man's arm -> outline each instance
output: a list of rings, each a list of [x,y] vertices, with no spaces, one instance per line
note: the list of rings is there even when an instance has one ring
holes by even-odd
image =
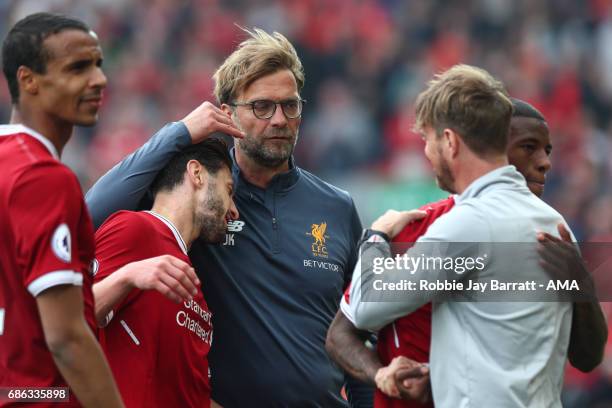
[[[170,255],[164,255],[130,263],[118,269],[107,277],[93,285],[93,290],[95,302],[95,315],[99,328],[107,325],[109,321],[109,314],[129,293],[132,289],[151,290],[156,290],[175,302],[187,301],[196,295],[200,282],[191,266],[183,261]]]
[[[193,143],[200,143],[215,132],[222,132],[231,136],[240,138],[244,137],[244,133],[235,127],[229,115],[220,110],[209,102],[204,102],[179,122],[170,123],[157,132],[151,139],[140,148],[128,156],[98,180],[92,188],[86,193],[86,200],[95,228],[99,227],[110,214],[123,209],[132,210],[136,209],[160,170],[165,166],[174,154]]]
[[[182,122],[175,122],[166,125],[161,129],[144,145],[117,164],[97,181],[86,194],[85,199],[95,227],[98,228],[108,216],[119,210],[136,210],[158,173],[177,152],[191,144],[191,138],[187,129]]]
[[[600,305],[598,302],[581,302],[573,304],[573,314],[568,355],[570,363],[576,368],[583,372],[589,372],[596,368],[603,360],[605,347],[608,336],[608,330],[606,320]]]
[[[418,401],[425,404],[429,399],[429,382],[428,369],[421,364],[404,357],[399,358],[394,364],[384,367],[377,356],[376,352],[366,347],[364,341],[371,333],[357,329],[352,323],[340,310],[336,315],[328,332],[326,342],[326,350],[332,359],[354,378],[362,382],[376,386],[388,395],[395,398],[401,398],[407,401]]]
[[[410,268],[403,268],[392,262],[390,266],[377,264],[379,271],[375,271],[375,261],[393,261],[389,244],[385,242],[373,243],[369,242],[361,245],[361,255],[353,273],[350,295],[351,315],[357,328],[376,331],[393,321],[414,311],[423,305],[432,301],[448,291],[442,290],[418,290],[418,286],[407,296],[401,292],[385,289],[381,283],[398,283],[408,280],[417,284],[422,280],[430,282],[442,281],[453,278],[457,280],[466,279],[470,271],[460,275],[441,267],[441,263],[428,263],[427,267],[421,263]],[[404,256],[408,259],[449,258],[469,257],[477,258],[483,250],[482,245],[491,241],[489,227],[486,222],[473,206],[466,205],[455,207],[432,224],[427,231]],[[427,216],[423,211],[405,211],[401,212],[390,210],[372,224],[372,229],[380,231],[392,238],[409,222]],[[464,225],[470,225],[469,231]]]
[[[581,289],[596,299],[591,301],[577,302],[573,303],[573,310],[568,357],[571,365],[583,372],[590,372],[603,361],[604,352],[608,336],[608,329],[606,319],[599,303],[595,297],[595,289],[593,280],[579,252],[576,248],[570,233],[563,224],[559,224],[558,229],[561,239],[545,233],[538,234],[538,239],[543,245],[539,251],[542,258],[542,266],[552,274],[558,275],[562,271],[566,271],[565,279],[578,278],[581,282]]]
[[[47,289],[36,297],[37,304],[44,334],[47,345],[59,370],[78,399],[84,407],[122,407],[123,405],[109,367],[99,346],[84,319],[82,289],[76,286],[61,285]]]
[[[328,331],[325,346],[327,351],[331,358],[347,372],[351,376],[365,383],[375,385],[375,376],[378,369],[382,367],[376,352],[366,347],[365,341],[371,333],[357,329],[347,317],[339,310],[334,319]]]

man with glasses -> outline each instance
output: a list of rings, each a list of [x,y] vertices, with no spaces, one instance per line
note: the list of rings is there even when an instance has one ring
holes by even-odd
[[[229,223],[225,243],[221,246],[210,246],[199,240],[194,243],[189,255],[202,283],[203,292],[214,315],[215,338],[210,355],[212,398],[225,407],[259,407],[282,406],[337,407],[346,406],[339,394],[344,375],[327,357],[324,346],[327,329],[334,316],[345,285],[350,279],[356,256],[355,249],[362,227],[350,195],[295,166],[292,155],[297,140],[304,102],[299,92],[304,83],[303,68],[293,46],[284,36],[255,29],[224,62],[214,75],[216,96],[221,108],[206,102],[181,121],[167,125],[146,144],[116,166],[89,191],[87,199],[96,225],[100,225],[108,215],[120,209],[143,209],[151,205],[145,194],[157,174],[177,151],[207,138],[214,131],[220,130],[238,137],[232,153],[235,202],[241,217]]]
[[[260,119],[266,120],[272,118],[276,111],[276,106],[281,106],[283,112],[288,119],[295,119],[300,117],[303,105],[307,101],[300,99],[291,99],[286,101],[276,102],[269,100],[258,100],[251,102],[237,103],[239,102],[228,103],[230,107],[245,106],[251,107],[254,116]]]

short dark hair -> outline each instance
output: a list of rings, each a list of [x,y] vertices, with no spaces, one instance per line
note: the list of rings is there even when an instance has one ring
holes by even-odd
[[[163,169],[160,171],[151,186],[151,191],[154,196],[161,191],[170,191],[183,182],[187,164],[191,160],[196,160],[205,167],[209,174],[214,175],[222,168],[226,168],[231,171],[232,165],[232,161],[230,157],[227,144],[222,140],[214,138],[210,138],[198,144],[191,145],[173,156]]]
[[[17,104],[19,99],[19,87],[17,79],[17,72],[20,66],[25,66],[37,73],[44,74],[46,70],[46,64],[51,56],[47,50],[42,46],[45,39],[64,30],[73,29],[88,32],[92,30],[82,21],[63,15],[48,13],[34,13],[17,22],[11,29],[4,40],[2,48],[2,68],[8,84],[13,104]]]
[[[520,99],[514,98],[510,98],[512,102],[514,108],[513,117],[521,117],[532,118],[540,120],[546,122],[546,120],[541,112],[532,105],[527,102]]]

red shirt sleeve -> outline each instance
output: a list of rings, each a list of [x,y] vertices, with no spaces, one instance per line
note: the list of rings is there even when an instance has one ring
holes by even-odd
[[[99,282],[129,263],[143,260],[160,254],[155,245],[156,240],[148,240],[147,237],[155,236],[157,232],[147,220],[138,212],[121,211],[111,216],[95,233],[96,253],[96,269],[94,277],[94,283]],[[115,313],[137,296],[141,291],[133,290],[125,299],[113,308]]]
[[[419,208],[419,209],[427,212],[427,216],[424,218],[410,223],[391,241],[395,243],[413,243],[417,241],[420,236],[424,235],[431,224],[442,215],[450,210],[454,205],[454,200],[452,196],[437,202],[426,204]]]
[[[442,200],[424,205],[418,209],[428,212],[425,218],[409,223],[397,236],[393,238],[392,243],[395,243],[394,249],[399,253],[405,252],[411,244],[417,241],[417,239],[425,233],[430,225],[439,217],[450,210],[454,205],[454,198],[451,196]],[[350,311],[350,292],[351,286],[349,282],[342,297],[340,304],[340,308],[345,315],[349,320],[353,321]]]
[[[65,166],[56,162],[39,162],[21,175],[13,187],[9,200],[9,216],[15,232],[18,260],[24,271],[23,284],[34,297],[52,286],[65,284],[82,285],[84,272],[78,249],[79,224],[84,206],[81,189],[75,175]]]

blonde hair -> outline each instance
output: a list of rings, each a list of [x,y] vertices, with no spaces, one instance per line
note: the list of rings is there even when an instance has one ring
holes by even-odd
[[[239,27],[249,35],[223,63],[217,70],[213,76],[215,83],[214,93],[219,103],[228,103],[257,79],[284,69],[288,69],[293,73],[299,92],[304,84],[304,77],[303,66],[293,46],[286,37],[276,31],[271,35],[257,27],[250,30]]]
[[[485,70],[472,66],[462,65],[456,65],[444,72],[436,75],[428,84],[427,88],[417,97],[416,106],[416,119],[415,130],[422,133],[425,127],[432,127],[440,137],[444,129],[449,128],[457,132],[472,151],[482,154],[491,152],[496,153],[505,153],[511,117],[513,113],[513,105],[502,83],[494,78]]]

